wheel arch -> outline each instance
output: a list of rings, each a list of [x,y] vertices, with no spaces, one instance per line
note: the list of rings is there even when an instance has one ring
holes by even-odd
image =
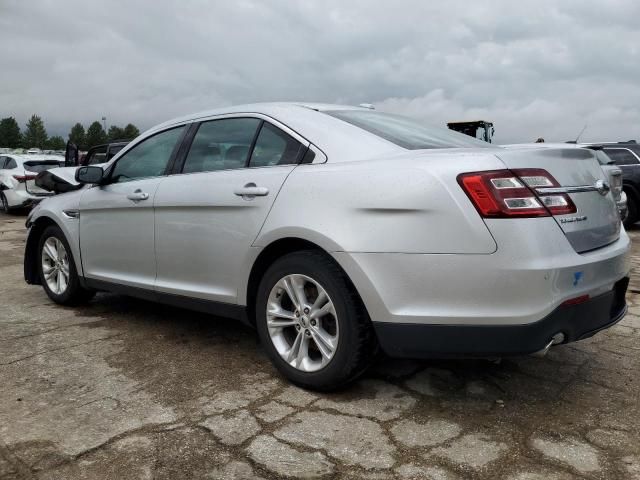
[[[285,237],[273,241],[264,247],[253,263],[248,279],[246,287],[246,304],[247,320],[251,325],[255,325],[255,301],[259,284],[264,274],[271,265],[279,258],[287,254],[298,251],[307,250],[312,250],[320,252],[333,260],[338,267],[343,271],[360,299],[361,297],[348,274],[335,258],[329,251],[316,243],[299,237]]]
[[[41,216],[34,221],[29,232],[25,246],[24,265],[24,277],[27,284],[40,285],[41,281],[38,272],[38,266],[37,262],[38,254],[38,246],[40,238],[45,229],[50,226],[56,226],[62,230],[60,226],[55,220],[48,216]]]

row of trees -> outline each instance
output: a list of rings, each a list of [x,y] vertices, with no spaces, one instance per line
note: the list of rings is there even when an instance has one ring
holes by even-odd
[[[66,141],[60,136],[48,136],[42,118],[33,114],[27,123],[23,132],[14,117],[8,117],[0,120],[0,147],[17,148],[35,148],[57,150],[65,150]],[[106,133],[100,121],[94,121],[86,130],[81,123],[76,123],[71,129],[68,139],[78,146],[80,150],[86,150],[94,146],[111,141],[126,139],[132,139],[138,136],[140,132],[136,126],[130,123],[123,127],[112,125]]]
[[[111,125],[106,133],[100,122],[95,121],[87,128],[86,133],[82,123],[76,123],[71,129],[68,140],[77,145],[80,150],[87,150],[93,146],[112,141],[127,139],[128,140],[137,137],[140,133],[138,128],[134,125],[130,123],[123,127]]]

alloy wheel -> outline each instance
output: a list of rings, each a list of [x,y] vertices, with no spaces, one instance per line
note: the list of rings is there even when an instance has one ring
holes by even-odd
[[[305,275],[291,274],[280,279],[273,287],[268,298],[266,315],[268,332],[274,346],[280,355],[289,365],[303,372],[313,372],[324,368],[334,356],[339,342],[339,322],[333,302],[323,287],[315,280]]]
[[[67,289],[69,282],[69,256],[63,243],[58,238],[51,236],[44,242],[41,255],[42,269],[44,279],[48,287],[54,294],[59,295],[63,294]]]

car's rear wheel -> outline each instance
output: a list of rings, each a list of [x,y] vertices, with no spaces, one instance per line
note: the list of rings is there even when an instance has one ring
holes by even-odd
[[[10,207],[7,199],[4,193],[5,192],[0,192],[0,209],[5,213],[10,213],[11,208]]]
[[[635,224],[639,219],[639,207],[638,202],[635,196],[631,193],[627,193],[627,215],[623,222],[625,229]]]
[[[64,305],[75,305],[90,300],[96,292],[82,288],[69,245],[61,229],[56,226],[49,226],[44,231],[39,242],[38,253],[38,265],[41,282],[46,293],[54,302]]]
[[[305,388],[320,390],[333,390],[353,380],[366,369],[376,350],[376,343],[370,320],[362,303],[346,275],[334,261],[323,253],[315,251],[301,251],[289,254],[275,261],[265,273],[258,289],[256,305],[256,326],[262,342],[270,358],[281,373],[294,383]]]

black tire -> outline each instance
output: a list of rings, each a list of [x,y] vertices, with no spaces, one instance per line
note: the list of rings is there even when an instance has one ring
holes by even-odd
[[[11,208],[10,208],[6,197],[4,193],[5,192],[0,192],[0,208],[3,212],[7,214],[11,212]]]
[[[623,223],[626,229],[635,224],[639,219],[638,202],[635,196],[629,192],[627,192],[627,214],[626,218]]]
[[[37,259],[38,271],[42,285],[46,293],[55,303],[68,306],[81,304],[87,302],[95,295],[95,291],[86,289],[82,287],[80,281],[75,265],[72,252],[68,242],[62,230],[57,226],[52,225],[46,228],[43,232],[38,243]],[[42,253],[43,247],[47,239],[53,237],[57,238],[63,245],[67,252],[69,268],[69,279],[67,287],[61,294],[57,294],[50,289],[45,278],[43,271]]]
[[[330,391],[344,386],[354,380],[366,370],[378,349],[375,335],[370,319],[362,302],[347,276],[332,258],[319,251],[305,250],[285,255],[274,262],[265,273],[259,285],[256,301],[256,326],[261,342],[274,365],[291,382],[303,388],[320,391]],[[314,279],[323,287],[333,302],[336,311],[340,334],[334,355],[326,366],[314,372],[304,372],[291,366],[280,356],[273,343],[268,331],[266,313],[268,297],[275,284],[281,279],[289,274],[302,274]]]

